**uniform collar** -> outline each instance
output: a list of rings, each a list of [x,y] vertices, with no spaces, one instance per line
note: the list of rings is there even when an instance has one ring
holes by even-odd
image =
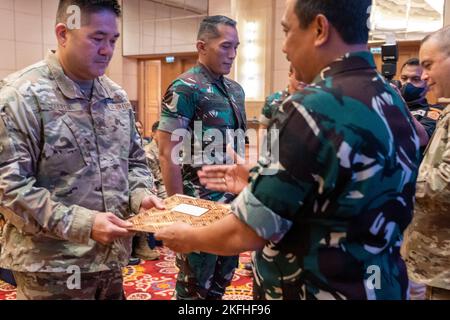
[[[61,65],[54,51],[49,51],[45,60],[59,88],[65,97],[69,99],[87,99],[81,91],[78,85],[65,74]],[[94,79],[93,89],[92,100],[100,101],[106,99],[113,99],[114,95],[105,81],[105,76]]]
[[[446,107],[442,112],[441,117],[443,117],[445,115],[450,114],[450,98],[439,98],[438,101],[439,104],[446,105]]]
[[[227,79],[222,75],[221,75],[218,77],[213,74],[206,66],[199,62],[198,61],[196,67],[199,68],[200,72],[208,79],[208,82],[212,83],[216,83],[220,85],[222,85],[225,83],[225,79]]]
[[[376,69],[376,65],[373,57],[371,53],[367,51],[359,51],[345,54],[344,56],[336,60],[322,70],[316,77],[312,83],[316,84],[326,79],[324,78],[332,77],[340,73],[358,70],[371,69]]]

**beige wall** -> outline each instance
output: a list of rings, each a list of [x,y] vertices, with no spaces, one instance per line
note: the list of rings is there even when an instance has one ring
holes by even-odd
[[[122,53],[123,51],[123,39],[121,38],[122,41],[117,41],[115,52],[113,58],[110,63],[108,70],[106,71],[106,75],[123,88],[127,93],[130,100],[138,100],[138,66],[137,59],[129,58],[124,57]],[[119,30],[122,29],[122,23],[120,22],[119,26]],[[130,0],[123,0],[128,1]]]
[[[202,17],[194,11],[182,9],[182,4],[174,6],[165,5],[164,1],[136,0],[125,0],[123,7],[123,51],[125,56],[136,55],[167,54],[172,53],[183,53],[195,51],[196,35]],[[195,0],[200,8],[202,6],[207,7],[207,0]]]
[[[284,89],[287,85],[288,76],[289,68],[289,63],[286,58],[286,55],[282,52],[282,48],[284,39],[284,34],[281,26],[281,22],[284,11],[285,5],[285,0],[274,0],[275,4],[275,9],[274,26],[273,24],[274,32],[273,57],[274,59],[273,67],[271,77],[273,77],[272,92],[278,91]]]
[[[138,66],[137,59],[122,57],[122,43],[123,42],[119,41],[116,47],[115,53],[110,63],[108,70],[106,71],[106,75],[123,88],[127,93],[130,100],[138,100]]]
[[[209,15],[224,15],[233,18],[234,16],[232,9],[232,0],[209,0]]]
[[[0,79],[13,72],[43,59],[49,49],[55,49],[56,45],[56,41],[53,33],[55,16],[58,0],[0,0]]]
[[[265,88],[265,94],[266,96],[275,91],[281,90],[286,87],[289,68],[289,64],[284,53],[282,53],[282,47],[284,36],[281,26],[281,21],[284,10],[285,0],[270,0],[271,4],[264,4],[271,7],[271,12],[259,7],[259,10],[248,10],[248,17],[254,17],[257,15],[264,21],[268,22],[267,28],[267,32],[261,45],[265,47],[267,52],[266,59],[264,63],[266,67],[265,78],[266,83]],[[236,19],[236,18],[245,19],[246,15],[245,12],[241,13],[238,18],[236,15],[236,10],[240,6],[236,5],[239,1],[244,3],[249,0],[209,0],[209,15],[221,14]],[[242,32],[242,24],[238,26],[240,33]],[[234,78],[235,75],[230,76]]]
[[[450,25],[450,0],[445,0],[444,11],[444,26],[446,26]]]

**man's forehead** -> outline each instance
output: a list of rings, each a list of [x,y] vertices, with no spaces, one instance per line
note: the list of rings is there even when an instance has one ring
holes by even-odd
[[[294,18],[295,14],[295,5],[296,1],[288,0],[287,0],[285,5],[284,12],[282,18],[282,22],[283,22],[287,23],[290,19]]]
[[[89,34],[96,35],[100,35],[109,36],[118,37],[120,36],[120,32],[117,31],[119,30],[110,30],[99,28],[92,28],[89,30]]]
[[[221,42],[238,42],[239,40],[238,32],[237,31],[234,27],[226,25],[219,25],[217,29],[218,29],[220,35],[219,38],[216,38]]]
[[[421,74],[423,72],[423,68],[421,66],[411,65],[407,65],[403,68],[402,73],[403,74]]]
[[[441,51],[441,49],[438,43],[435,39],[429,39],[429,40],[423,43],[420,48],[419,52],[419,56],[425,56],[429,57],[433,55],[439,54]]]
[[[82,12],[81,15],[81,25],[84,26],[88,26],[101,25],[105,23],[105,21],[107,21],[114,24],[118,26],[119,19],[112,11],[106,10],[100,10],[102,11],[92,12]]]
[[[295,7],[296,6],[292,5],[293,6],[287,5],[284,11],[281,21],[281,25],[284,27],[290,27],[288,28],[294,27],[299,24],[299,20],[297,15],[295,11]]]

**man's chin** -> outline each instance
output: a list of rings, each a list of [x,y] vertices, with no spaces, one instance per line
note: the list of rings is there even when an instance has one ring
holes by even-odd
[[[94,79],[102,76],[105,75],[106,71],[106,69],[98,69],[94,71],[91,74],[91,75],[93,78]]]
[[[439,98],[443,98],[444,96],[443,92],[440,91],[442,90],[438,90],[438,88],[434,85],[433,85],[429,88],[429,92],[431,92],[435,97],[439,99]]]
[[[231,73],[231,68],[225,68],[227,69],[223,69],[221,73],[223,75],[227,75]]]

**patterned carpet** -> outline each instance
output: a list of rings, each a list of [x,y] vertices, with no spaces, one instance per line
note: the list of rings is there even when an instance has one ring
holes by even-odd
[[[166,248],[158,248],[161,255],[160,259],[155,261],[143,261],[140,265],[127,267],[123,270],[124,280],[124,288],[128,300],[171,300],[175,286],[176,278],[178,270],[175,266],[175,256],[173,252]],[[244,264],[250,262],[250,257],[249,253],[243,253],[240,258],[239,268],[236,271],[233,280],[232,285],[228,287],[224,298],[226,300],[252,300],[252,278],[251,273],[243,268]],[[0,300],[16,300],[16,295],[15,288],[7,283],[0,281]]]

